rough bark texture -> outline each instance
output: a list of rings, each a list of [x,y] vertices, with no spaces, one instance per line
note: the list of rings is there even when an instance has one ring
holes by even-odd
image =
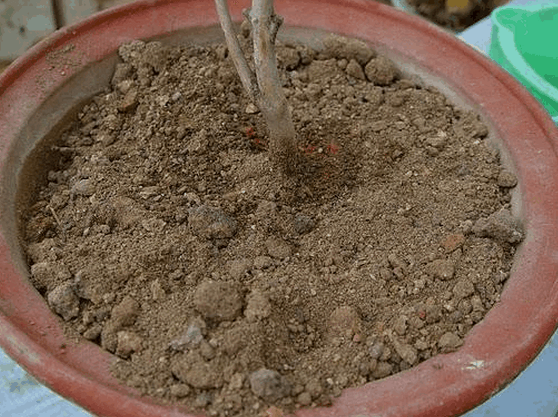
[[[244,87],[253,100],[257,103],[266,121],[270,140],[269,150],[272,161],[283,173],[290,174],[295,171],[297,158],[296,134],[287,102],[278,75],[275,48],[275,41],[282,19],[275,14],[273,8],[273,0],[253,0],[252,7],[246,14],[252,28],[253,36],[255,75],[250,70],[235,35],[230,16],[225,0],[216,0],[216,6],[229,50]]]

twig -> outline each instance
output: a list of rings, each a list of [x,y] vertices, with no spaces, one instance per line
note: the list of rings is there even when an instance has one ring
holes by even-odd
[[[264,114],[271,137],[270,148],[272,154],[281,167],[287,172],[293,172],[296,164],[296,134],[285,95],[279,78],[275,48],[276,35],[283,20],[274,13],[273,0],[253,0],[249,14],[253,32],[254,58],[256,73],[260,96],[259,105],[260,109]]]
[[[49,205],[46,207],[48,207],[54,218],[57,224],[61,231],[63,241],[67,240],[66,239],[66,230],[63,226],[63,225],[55,211],[53,207]]]
[[[257,103],[258,95],[258,91],[256,78],[255,74],[251,71],[241,48],[234,29],[228,7],[227,0],[215,0],[216,8],[225,37],[229,52],[236,68],[244,88],[250,96],[253,101]]]
[[[216,8],[231,56],[241,79],[242,84],[252,100],[257,104],[265,119],[269,133],[270,141],[269,151],[276,165],[284,172],[289,174],[294,172],[297,164],[297,155],[296,134],[288,105],[281,83],[277,67],[275,44],[277,33],[283,20],[274,13],[273,0],[252,0],[252,8],[244,13],[252,28],[254,52],[255,75],[250,69],[235,34],[226,0],[215,0]]]
[[[49,205],[48,207],[52,214],[55,220],[59,227],[63,230],[62,224],[54,209]]]

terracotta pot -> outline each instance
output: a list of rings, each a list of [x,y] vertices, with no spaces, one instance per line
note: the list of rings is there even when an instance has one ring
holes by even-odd
[[[418,19],[372,1],[362,0],[278,0],[276,7],[289,26],[322,29],[365,39],[405,67],[408,72],[419,75],[440,88],[456,102],[479,111],[491,127],[492,136],[518,175],[519,184],[514,203],[515,210],[523,219],[527,236],[517,255],[514,269],[500,301],[467,336],[464,345],[458,352],[434,357],[410,370],[358,388],[346,390],[332,407],[298,411],[297,416],[447,416],[465,412],[488,398],[516,376],[534,357],[554,331],[558,314],[558,192],[558,132],[550,118],[532,96],[503,70],[455,38]],[[144,0],[96,15],[75,26],[63,29],[35,47],[11,66],[0,79],[0,184],[1,200],[0,271],[0,343],[7,353],[41,381],[62,395],[101,416],[167,417],[189,415],[185,409],[161,406],[121,385],[110,375],[109,366],[115,358],[89,342],[75,343],[64,337],[57,318],[28,280],[28,271],[19,249],[16,222],[16,192],[22,176],[40,175],[42,164],[32,162],[22,174],[23,162],[39,139],[55,135],[65,116],[107,84],[117,59],[115,51],[120,44],[138,38],[167,37],[170,42],[178,42],[186,37],[201,36],[193,28],[215,26],[217,19],[212,0]],[[231,1],[233,15],[238,19],[248,0]],[[20,192],[21,201],[34,192],[32,184]],[[318,37],[305,31],[290,31],[311,40]],[[200,32],[214,36],[219,30],[209,28]]]

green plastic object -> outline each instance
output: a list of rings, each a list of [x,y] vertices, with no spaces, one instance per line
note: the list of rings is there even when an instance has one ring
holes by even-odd
[[[496,9],[491,16],[493,24],[489,55],[523,84],[543,105],[558,125],[558,2],[541,4],[520,6],[506,6]]]

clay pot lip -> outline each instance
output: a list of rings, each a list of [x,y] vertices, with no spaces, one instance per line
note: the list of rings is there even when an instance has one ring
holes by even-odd
[[[501,302],[466,337],[465,344],[458,352],[438,356],[410,370],[358,388],[346,390],[333,407],[299,411],[296,415],[306,417],[347,415],[422,416],[459,414],[479,404],[517,375],[539,351],[555,329],[558,310],[558,292],[554,291],[558,274],[558,261],[553,253],[558,244],[558,223],[553,215],[558,207],[558,196],[554,192],[558,183],[558,130],[540,104],[505,71],[457,39],[428,23],[383,5],[365,0],[284,0],[277,4],[278,13],[284,15],[291,26],[326,27],[331,31],[368,39],[377,39],[379,30],[383,35],[381,40],[386,49],[405,55],[433,73],[440,76],[472,102],[488,117],[510,153],[520,179],[525,226],[528,233]],[[196,13],[187,21],[208,26],[217,23],[211,0],[140,0],[133,3],[103,12],[58,32],[18,59],[0,78],[0,94],[10,99],[29,92],[22,112],[0,113],[0,163],[3,172],[14,135],[25,119],[49,93],[86,64],[102,58],[110,47],[132,39],[131,34],[159,36],[181,28],[173,14],[185,16],[183,8],[193,7]],[[146,399],[130,396],[131,390],[118,385],[109,374],[110,356],[87,344],[61,346],[65,339],[56,328],[42,339],[34,332],[33,325],[19,317],[19,312],[37,308],[24,300],[38,297],[35,290],[22,280],[12,260],[6,237],[3,233],[0,237],[0,260],[4,274],[0,283],[0,344],[7,353],[48,386],[98,415],[109,416],[186,416],[179,408],[164,407]],[[50,90],[29,83],[41,71],[46,55],[69,42],[75,43],[77,51],[88,42],[98,42],[99,46],[86,49],[85,61],[61,74],[52,74]],[[161,22],[164,29],[138,26],[134,19]],[[102,30],[117,31],[124,28],[123,35],[114,39],[101,35]],[[247,3],[234,1],[230,4],[236,17]],[[11,106],[0,99],[0,109],[13,110]],[[83,373],[85,367],[96,370],[90,376]],[[93,31],[93,39],[84,40],[88,31]],[[537,276],[537,285],[528,282],[532,276]],[[3,294],[21,301],[17,305]],[[314,12],[319,16],[310,18],[308,12]],[[374,24],[360,25],[366,19]],[[328,13],[336,17],[329,20]]]

